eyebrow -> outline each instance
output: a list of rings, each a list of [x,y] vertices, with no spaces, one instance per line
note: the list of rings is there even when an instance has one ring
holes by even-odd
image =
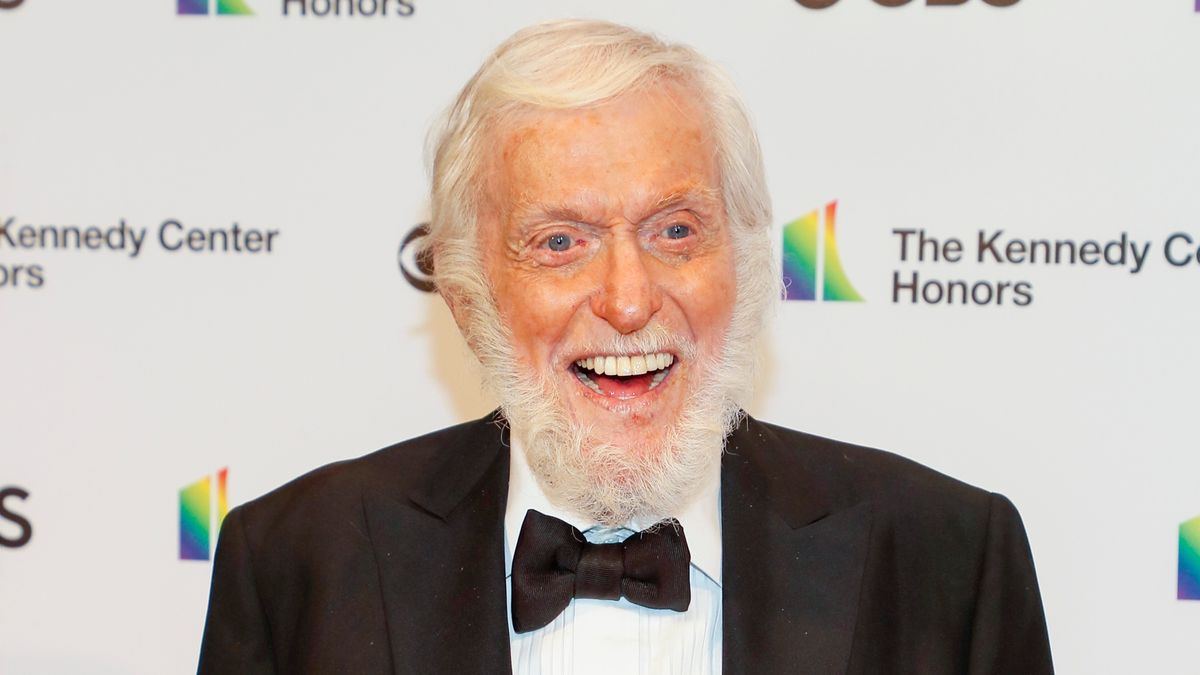
[[[655,204],[653,213],[658,213],[683,203],[698,202],[706,206],[710,206],[719,201],[721,191],[713,188],[705,188],[693,186],[680,190],[674,191],[660,198]]]
[[[546,204],[527,202],[519,204],[514,210],[515,220],[525,225],[542,220],[560,220],[577,223],[586,224],[596,219],[590,216],[604,209],[594,196],[586,196],[581,200],[582,206],[568,203]],[[666,193],[654,201],[648,213],[638,220],[641,222],[672,208],[686,203],[695,203],[705,207],[718,207],[720,189],[689,186]]]

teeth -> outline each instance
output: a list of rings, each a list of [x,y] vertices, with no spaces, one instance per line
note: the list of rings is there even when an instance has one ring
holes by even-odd
[[[664,371],[673,364],[674,356],[668,353],[652,353],[654,354],[597,356],[576,360],[575,365],[581,370],[593,372],[600,375],[621,376],[640,375],[655,371]],[[655,379],[661,382],[661,377]]]
[[[603,392],[595,382],[585,374],[586,373],[582,370],[576,372],[576,376],[580,381],[598,394],[603,394]]]
[[[597,383],[589,377],[590,373],[612,376],[626,376],[653,373],[648,389],[654,389],[662,383],[668,374],[668,369],[674,362],[673,355],[665,353],[653,353],[655,354],[597,356],[578,360],[574,363],[579,369],[574,373],[583,384],[599,394],[604,394]]]
[[[650,384],[649,388],[652,389],[658,386],[665,378],[667,374],[667,370],[659,370],[653,377]]]

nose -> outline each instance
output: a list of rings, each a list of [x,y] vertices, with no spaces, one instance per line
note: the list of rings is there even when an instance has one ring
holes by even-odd
[[[621,334],[628,334],[643,328],[661,307],[662,299],[660,290],[652,278],[647,263],[652,263],[637,241],[636,236],[615,238],[608,248],[601,287],[591,298],[592,312],[604,319]]]

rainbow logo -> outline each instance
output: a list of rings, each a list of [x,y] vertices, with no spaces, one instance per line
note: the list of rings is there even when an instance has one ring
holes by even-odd
[[[850,282],[841,263],[836,242],[836,220],[837,200],[826,205],[824,209],[824,227],[821,227],[821,210],[815,210],[785,225],[783,230],[782,271],[787,300],[824,301],[847,301],[860,302],[864,300]]]
[[[214,476],[207,476],[179,490],[179,559],[184,560],[200,560],[207,561],[211,559],[211,545],[225,517],[228,512],[227,485],[228,467],[218,470],[215,476],[217,488],[215,499],[212,491]]]
[[[216,15],[232,15],[249,16],[255,13],[248,7],[245,0],[216,0]],[[208,15],[210,11],[210,0],[176,0],[177,15]]]
[[[1200,600],[1200,516],[1180,524],[1179,538],[1178,600]]]

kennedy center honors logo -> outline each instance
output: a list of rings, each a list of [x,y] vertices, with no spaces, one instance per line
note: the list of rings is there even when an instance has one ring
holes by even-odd
[[[207,476],[180,489],[179,494],[179,559],[184,560],[198,560],[207,561],[211,559],[211,552],[221,525],[228,512],[227,483],[228,467],[220,469],[214,476]],[[216,495],[212,494],[214,481],[216,485]]]
[[[845,301],[862,302],[863,298],[850,282],[839,257],[836,236],[837,201],[832,201],[822,209],[815,210],[785,225],[783,230],[782,261],[782,271],[787,300],[820,301]]]

